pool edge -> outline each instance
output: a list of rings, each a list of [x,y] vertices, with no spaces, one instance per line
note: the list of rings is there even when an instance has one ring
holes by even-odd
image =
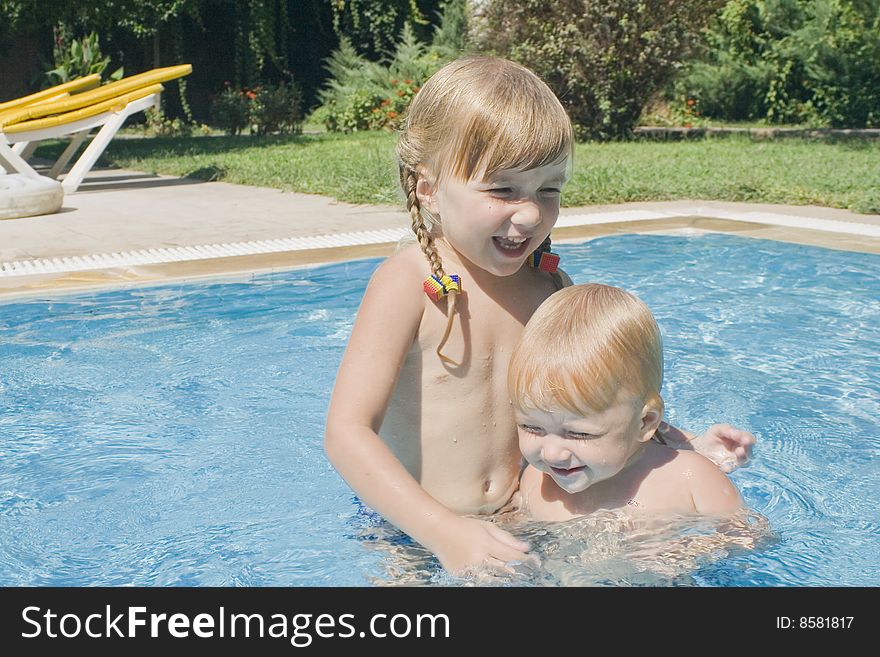
[[[129,287],[212,278],[235,277],[294,269],[310,265],[391,255],[407,231],[368,231],[264,242],[220,244],[97,255],[82,257],[0,263],[0,299],[6,299],[121,287]],[[653,210],[621,210],[583,214],[562,214],[551,236],[558,242],[579,242],[609,235],[659,233],[684,234],[723,233],[854,252],[880,254],[880,224],[818,219],[766,212],[740,212],[741,218],[717,208],[694,206],[660,212]],[[18,266],[13,272],[10,264]]]

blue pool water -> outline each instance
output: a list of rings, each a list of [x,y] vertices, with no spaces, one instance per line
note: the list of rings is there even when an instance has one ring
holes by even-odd
[[[379,260],[365,260],[230,281],[129,289],[0,305],[0,585],[368,585],[390,581],[403,552],[433,582],[450,583],[435,564],[403,538],[360,511],[350,491],[325,460],[322,448],[323,419],[334,377],[366,281]],[[723,549],[656,583],[709,586],[880,585],[877,454],[880,448],[880,257],[722,235],[692,237],[627,235],[556,247],[575,282],[602,281],[632,290],[652,307],[664,335],[667,367],[664,391],[670,421],[697,432],[720,420],[749,428],[760,437],[753,465],[731,475],[751,509],[769,522],[770,531],[750,549]],[[640,583],[618,558],[613,577],[596,567],[576,583]],[[522,529],[531,540],[548,532]],[[561,583],[544,573],[537,583]]]

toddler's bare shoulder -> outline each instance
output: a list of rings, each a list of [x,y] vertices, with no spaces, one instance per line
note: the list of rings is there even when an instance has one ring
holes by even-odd
[[[688,450],[672,450],[673,456],[664,467],[666,474],[670,475],[681,476],[693,482],[712,480],[726,477],[717,465],[709,459],[696,451]]]

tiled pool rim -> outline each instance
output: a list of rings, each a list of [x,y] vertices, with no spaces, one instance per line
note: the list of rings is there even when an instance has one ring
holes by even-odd
[[[381,255],[391,246],[410,236],[409,228],[399,227],[312,236],[154,248],[82,255],[0,261],[0,295],[34,294],[52,289],[119,285],[173,278],[189,278],[243,272],[249,268],[244,261],[250,262],[254,270],[276,269],[336,260]],[[819,245],[836,248],[835,236],[849,240],[849,250],[880,252],[880,224],[758,211],[728,210],[694,204],[659,210],[635,209],[561,215],[554,229],[554,239],[585,239],[597,236],[594,231],[585,232],[577,229],[606,228],[608,232],[650,232],[654,230],[731,231],[740,232],[750,226],[786,229],[786,235],[767,235],[767,239],[798,241],[797,234],[804,231],[825,234]],[[171,271],[162,265],[201,265]],[[145,276],[137,268],[161,266]],[[104,272],[104,275],[82,277],[83,272]],[[253,256],[276,255],[269,260]],[[115,276],[107,276],[107,272],[118,272]]]
[[[138,265],[154,264],[239,256],[399,242],[410,234],[405,228],[397,228],[279,239],[147,249],[81,256],[48,258],[0,262],[0,278],[47,273],[62,273]],[[707,215],[699,207],[674,213],[638,210],[562,216],[557,223],[557,228],[690,216],[707,217],[794,228],[802,228],[857,236],[880,237],[880,226],[860,223],[758,212],[732,214],[714,210]]]

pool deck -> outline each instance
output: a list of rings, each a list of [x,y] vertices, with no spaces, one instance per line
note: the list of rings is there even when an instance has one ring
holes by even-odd
[[[63,292],[120,285],[134,285],[281,270],[316,263],[392,254],[400,238],[408,234],[409,220],[402,207],[353,205],[323,197],[219,182],[209,182],[115,169],[93,169],[77,192],[66,196],[60,213],[0,221],[0,296],[48,296]],[[564,208],[553,234],[555,241],[580,241],[607,234],[657,232],[690,234],[707,230],[862,252],[880,253],[880,215],[864,215],[830,208],[718,202],[694,200]]]

